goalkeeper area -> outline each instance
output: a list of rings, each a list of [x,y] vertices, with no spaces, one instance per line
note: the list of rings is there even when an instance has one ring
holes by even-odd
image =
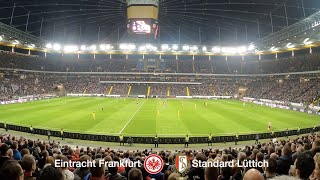
[[[227,135],[257,133],[268,132],[267,127],[269,122],[272,122],[272,131],[279,131],[287,129],[293,129],[311,127],[319,123],[319,116],[315,115],[288,110],[274,108],[248,103],[244,104],[238,100],[208,100],[186,99],[146,99],[124,98],[78,97],[64,97],[16,104],[0,105],[0,121],[11,124],[44,129],[59,130],[62,128],[67,132],[75,132],[106,135],[119,135],[120,133],[127,136],[149,136],[153,137],[155,135],[169,137],[183,137],[187,134],[191,136],[206,136],[211,132],[214,136]]]

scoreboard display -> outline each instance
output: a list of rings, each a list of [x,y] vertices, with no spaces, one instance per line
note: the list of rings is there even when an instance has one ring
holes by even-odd
[[[130,34],[157,34],[158,30],[158,22],[156,20],[150,19],[129,19],[128,22],[127,27]]]
[[[158,19],[158,10],[159,0],[128,0],[127,15],[127,29],[132,38],[137,38],[156,39],[158,35],[159,28]]]

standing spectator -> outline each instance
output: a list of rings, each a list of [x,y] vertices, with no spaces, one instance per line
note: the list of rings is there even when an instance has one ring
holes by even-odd
[[[296,175],[297,175],[299,179],[304,180],[308,180],[313,171],[315,167],[314,161],[312,157],[307,153],[304,153],[300,154],[295,162],[296,171]]]
[[[192,179],[204,180],[204,168],[198,167],[199,168],[191,167],[189,172],[188,173],[188,179],[194,180]],[[195,159],[199,161],[203,161],[202,162],[206,161],[206,157],[201,153],[199,153],[197,154]]]
[[[17,161],[13,160],[8,160],[0,169],[0,179],[3,180],[21,180],[25,179],[23,177],[24,174],[23,170]],[[48,180],[52,180],[50,179],[45,179]]]
[[[95,166],[91,167],[90,169],[90,173],[86,175],[83,179],[86,180],[105,180],[105,166],[103,165],[99,165],[99,160],[98,160],[94,163],[96,163]]]
[[[205,180],[215,180],[217,179],[219,174],[219,170],[218,167],[212,166],[214,167],[206,167],[205,170]],[[209,160],[207,161],[214,161],[211,159]]]
[[[291,149],[289,145],[285,145],[282,150],[281,153],[281,155],[278,161],[277,162],[277,173],[280,175],[288,175],[290,167],[292,164],[291,153]]]
[[[18,146],[17,142],[13,142],[11,146],[11,148],[13,152],[13,159],[18,161],[22,159],[21,154],[18,150]]]
[[[75,176],[75,179],[80,180],[82,179],[89,174],[90,174],[90,168],[88,167],[80,167],[78,168],[73,172]],[[79,159],[80,162],[85,162],[90,161],[92,160],[90,156],[86,155],[82,155]]]
[[[310,175],[310,180],[316,180],[320,179],[320,153],[317,153],[314,157],[315,168],[311,176]]]
[[[244,176],[243,180],[264,180],[264,179],[262,175],[258,170],[255,169],[251,169],[247,171],[244,175]]]
[[[63,165],[65,164],[63,163],[62,164],[61,168],[60,166],[59,169],[64,176],[65,176],[66,180],[74,180],[74,175],[69,169],[68,171],[68,167]],[[58,155],[55,159],[57,160],[61,160],[63,162],[68,162],[69,161],[67,157],[63,155]]]
[[[24,171],[24,180],[35,180],[37,176],[38,175],[34,174],[36,169],[36,163],[34,157],[31,155],[26,155],[22,158],[21,163],[22,168]]]
[[[126,178],[118,173],[118,167],[108,167],[109,172],[108,179],[109,180],[126,180]]]
[[[128,176],[128,180],[143,180],[142,172],[138,169],[137,168],[133,168],[129,171]]]
[[[266,179],[270,179],[274,178],[277,174],[276,173],[277,165],[277,161],[275,159],[271,158],[266,162],[268,162],[268,166],[266,167],[264,167],[265,172],[264,175],[265,179],[268,180]]]
[[[39,177],[39,180],[65,180],[65,178],[61,172],[56,168],[52,166],[48,166],[44,168]]]
[[[12,151],[7,144],[2,144],[1,148],[0,149],[1,154],[0,161],[0,169],[4,163],[5,164],[6,161],[11,160],[12,156]]]

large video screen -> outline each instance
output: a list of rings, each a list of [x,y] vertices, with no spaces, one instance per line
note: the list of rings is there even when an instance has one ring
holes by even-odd
[[[129,19],[128,22],[127,27],[129,32],[133,34],[153,34],[157,33],[158,29],[158,22],[156,20],[152,19]]]

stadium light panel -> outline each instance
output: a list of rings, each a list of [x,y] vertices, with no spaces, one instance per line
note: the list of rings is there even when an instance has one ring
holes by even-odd
[[[221,51],[221,47],[216,46],[212,48],[212,51],[215,53],[220,53]]]
[[[132,44],[130,44],[127,46],[128,50],[135,50],[136,49],[136,45]]]
[[[85,45],[81,45],[80,49],[81,51],[85,51],[86,50],[86,46]]]
[[[221,47],[221,52],[225,54],[235,54],[237,51],[237,49],[233,47],[223,47],[222,49]]]
[[[305,45],[309,45],[313,43],[314,42],[310,41],[309,42],[310,38],[306,38],[303,42]]]
[[[95,51],[97,50],[97,46],[95,45],[91,45],[89,48],[90,49],[88,50]]]
[[[102,51],[110,50],[111,49],[111,45],[109,44],[100,44],[99,49]]]
[[[151,50],[156,51],[159,49],[155,46],[152,46]]]
[[[153,48],[152,47],[150,44],[146,44],[145,48],[149,50]]]
[[[161,47],[161,49],[165,51],[169,49],[169,48],[168,44],[163,44]]]
[[[140,46],[139,49],[140,52],[142,52],[146,50],[146,47],[144,46]]]
[[[188,45],[183,45],[182,48],[183,51],[189,51],[190,50],[190,46]]]
[[[289,48],[294,48],[296,46],[294,45],[290,42],[291,43],[287,43],[286,47]]]
[[[64,47],[64,52],[69,53],[73,52],[77,52],[79,50],[78,46],[74,45],[67,45],[65,46]]]
[[[127,50],[128,49],[128,45],[126,44],[120,44],[119,47],[120,50]]]
[[[107,50],[111,50],[112,48],[113,47],[109,44],[107,44],[105,48]]]
[[[59,44],[54,44],[53,46],[53,50],[58,51],[62,50],[61,49],[61,45]]]
[[[48,49],[52,49],[52,45],[53,44],[50,43],[46,44],[45,48],[46,47]]]
[[[104,50],[106,49],[106,45],[104,44],[100,44],[99,49],[103,51]]]
[[[203,46],[202,49],[203,52],[206,52],[207,51],[207,47],[205,46]]]
[[[0,41],[4,40],[3,39],[2,35],[1,37],[0,35]]]
[[[197,46],[194,46],[190,47],[191,51],[198,51],[198,47]]]
[[[251,51],[255,50],[256,48],[254,44],[251,44],[248,46],[248,50]]]
[[[13,40],[15,41],[11,44],[16,45],[21,43],[17,40]]]
[[[277,48],[274,46],[273,45],[270,49],[270,51],[277,51],[279,49]]]
[[[173,44],[172,49],[176,51],[177,49],[178,51],[179,47],[178,45],[174,45]]]
[[[29,44],[28,47],[31,48],[35,48],[35,44]]]
[[[241,47],[237,47],[237,53],[242,54],[247,52],[247,47],[245,46],[239,46]]]

